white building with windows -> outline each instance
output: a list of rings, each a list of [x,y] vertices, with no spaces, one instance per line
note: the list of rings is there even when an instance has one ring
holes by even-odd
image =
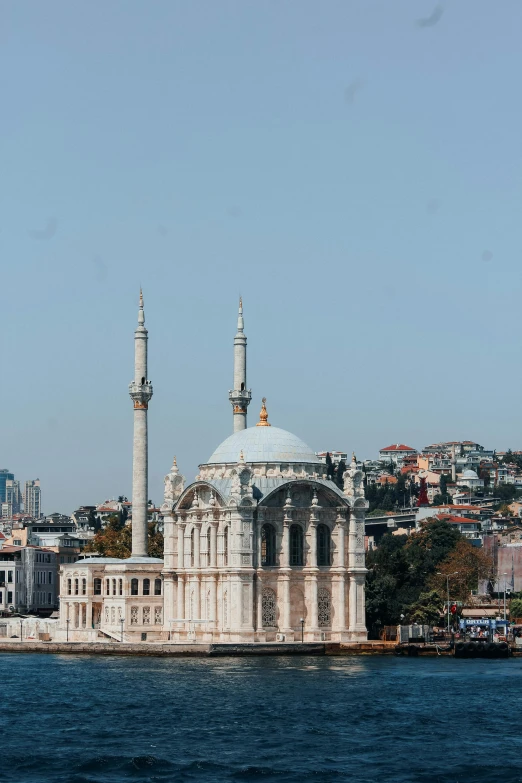
[[[141,297],[135,353],[135,379],[129,388],[134,404],[134,423],[132,557],[124,559],[94,557],[61,566],[60,626],[73,639],[94,639],[107,636],[128,641],[155,640],[250,643],[300,639],[349,641],[366,640],[364,527],[367,503],[364,497],[363,475],[354,458],[345,472],[343,489],[327,477],[325,464],[299,437],[270,424],[264,398],[257,425],[247,429],[247,409],[252,397],[246,382],[246,342],[241,301],[234,345],[234,389],[228,393],[233,412],[233,431],[199,468],[199,473],[188,487],[175,462],[165,480],[164,505],[164,560],[147,557],[147,412],[153,389],[147,378],[147,333],[144,327],[143,301]]]
[[[53,552],[37,547],[29,546],[15,546],[5,545],[0,540],[0,611],[9,611],[50,615],[58,606],[58,568],[57,555]]]

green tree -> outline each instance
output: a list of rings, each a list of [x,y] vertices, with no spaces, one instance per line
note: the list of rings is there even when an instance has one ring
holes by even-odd
[[[510,601],[509,608],[509,614],[510,620],[514,620],[516,618],[522,618],[522,598],[515,598]]]
[[[516,487],[512,484],[500,484],[495,488],[494,492],[496,497],[498,497],[501,501],[508,502],[512,501],[516,497],[517,493]]]
[[[445,501],[444,496],[441,494],[436,494],[433,498],[432,505],[435,506],[439,506],[444,505]]]
[[[439,622],[444,611],[444,603],[439,594],[435,589],[430,591],[420,593],[418,599],[408,607],[405,614],[409,622],[421,624],[435,624]]]
[[[128,525],[121,527],[118,514],[110,516],[104,529],[99,531],[85,548],[85,552],[93,552],[105,557],[112,557],[124,559],[131,556],[132,546],[132,526]],[[161,533],[157,532],[153,523],[148,523],[148,548],[149,556],[163,558],[164,539]]]
[[[337,466],[336,472],[336,476],[335,480],[337,485],[342,490],[344,486],[344,481],[343,477],[346,470],[346,464],[344,460],[340,460]]]

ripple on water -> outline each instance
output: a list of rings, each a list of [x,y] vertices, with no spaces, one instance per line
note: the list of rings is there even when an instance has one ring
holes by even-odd
[[[27,655],[0,655],[1,698],[0,727],[4,740],[0,754],[0,781],[7,783],[145,783],[255,781],[286,783],[326,783],[330,781],[416,783],[522,783],[522,741],[517,726],[522,707],[522,661],[456,661],[452,659],[344,658],[154,659]]]

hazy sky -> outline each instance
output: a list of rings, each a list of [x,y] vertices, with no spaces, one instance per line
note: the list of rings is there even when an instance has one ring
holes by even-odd
[[[239,293],[243,294],[249,350],[250,424],[256,423],[262,395],[267,397],[270,422],[300,435],[312,448],[354,450],[364,459],[397,440],[418,447],[442,439],[475,439],[491,448],[522,448],[519,401],[521,381],[521,143],[522,3],[518,0],[461,0],[438,6],[433,0],[152,0],[3,2],[0,6],[0,47],[2,86],[0,221],[2,317],[0,467],[8,467],[20,479],[41,478],[45,513],[131,494],[132,406],[129,397],[139,285],[143,285],[149,334],[149,376],[155,389],[150,408],[150,496],[158,503],[174,453],[188,480],[231,430],[232,347]]]

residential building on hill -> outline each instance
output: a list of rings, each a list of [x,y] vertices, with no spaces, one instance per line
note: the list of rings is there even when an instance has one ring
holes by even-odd
[[[396,466],[401,466],[405,457],[409,457],[418,454],[417,450],[404,444],[393,444],[391,445],[380,449],[379,454],[380,459],[389,462],[393,462]]]

